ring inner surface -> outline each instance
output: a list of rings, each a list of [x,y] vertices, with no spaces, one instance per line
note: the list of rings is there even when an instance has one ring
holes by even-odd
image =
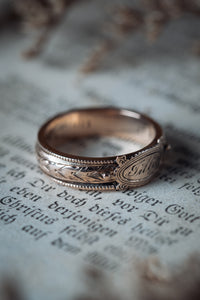
[[[63,115],[59,116],[48,123],[43,133],[46,144],[57,151],[67,154],[82,156],[103,157],[123,154],[133,152],[145,147],[153,141],[156,135],[156,129],[154,124],[147,119],[134,112],[124,111],[119,112],[114,110],[106,110],[89,112],[82,110],[84,111],[70,112]]]

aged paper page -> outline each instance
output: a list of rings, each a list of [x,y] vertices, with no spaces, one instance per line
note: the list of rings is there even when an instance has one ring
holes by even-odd
[[[99,70],[89,75],[83,75],[79,73],[80,66],[98,40],[92,31],[92,27],[97,26],[101,18],[101,12],[97,13],[93,4],[88,4],[90,19],[82,13],[82,8],[75,8],[65,21],[60,25],[41,56],[33,60],[26,61],[21,58],[20,54],[32,41],[15,29],[2,31],[0,38],[0,204],[0,276],[17,280],[22,289],[26,299],[73,299],[87,292],[84,269],[89,266],[103,270],[118,280],[123,272],[130,272],[133,259],[155,256],[167,265],[176,266],[189,256],[198,251],[200,246],[200,213],[199,209],[200,201],[200,104],[199,100],[200,60],[190,52],[189,45],[196,33],[195,28],[200,25],[195,19],[191,29],[188,26],[188,19],[178,21],[168,27],[155,45],[149,46],[143,37],[137,34],[106,57]],[[120,192],[85,192],[64,187],[55,183],[41,172],[38,167],[34,149],[39,127],[47,118],[71,108],[110,105],[132,109],[148,114],[162,125],[172,149],[167,155],[163,168],[153,182],[141,188]],[[100,155],[109,155],[117,151],[122,152],[130,146],[114,140],[102,140],[85,148],[81,143],[76,146],[88,155],[98,150]],[[74,19],[75,14],[82,16],[77,23]]]

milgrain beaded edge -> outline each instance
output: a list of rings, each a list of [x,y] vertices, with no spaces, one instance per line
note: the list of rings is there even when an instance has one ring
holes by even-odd
[[[114,184],[102,186],[103,185],[86,185],[71,183],[60,180],[53,177],[51,177],[54,181],[64,186],[65,186],[78,189],[83,190],[94,190],[111,191],[116,190],[116,186]]]

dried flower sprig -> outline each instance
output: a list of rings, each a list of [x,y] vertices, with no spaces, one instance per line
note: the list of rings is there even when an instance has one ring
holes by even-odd
[[[116,7],[114,3],[109,1],[108,6],[113,5],[114,7],[108,17],[109,21],[105,24],[106,32],[110,31],[109,40],[106,36],[105,40],[100,41],[99,45],[95,46],[87,60],[81,68],[82,73],[88,73],[98,69],[105,56],[116,48],[120,47],[123,38],[128,38],[128,35],[132,34],[137,31],[145,32],[146,37],[151,43],[155,41],[167,25],[175,19],[180,18],[187,14],[199,17],[200,15],[200,0],[138,0],[137,5],[125,6],[124,5]],[[13,11],[19,16],[25,28],[30,28],[37,31],[37,37],[30,48],[23,53],[27,57],[32,57],[38,55],[42,50],[45,43],[55,27],[57,25],[61,22],[63,18],[73,5],[80,2],[82,0],[15,0],[10,3],[14,3]],[[193,48],[195,54],[199,55],[200,51],[199,43],[197,40]]]
[[[200,0],[139,0],[140,6],[136,8],[128,6],[123,6],[117,7],[113,10],[112,17],[108,28],[114,33],[112,41],[113,45],[118,45],[121,41],[121,39],[127,37],[128,34],[132,34],[136,31],[144,31],[147,38],[150,43],[154,42],[158,37],[161,33],[167,24],[175,19],[180,18],[189,13],[196,16],[200,16]],[[81,69],[82,71],[91,72],[99,67],[104,56],[109,51],[105,51],[98,56],[95,48],[90,57],[87,61],[85,65]],[[200,49],[199,42],[196,42],[193,48],[195,54],[199,55]],[[94,65],[94,57],[95,59],[95,67],[89,68]]]
[[[89,291],[88,295],[79,297],[75,300],[83,300],[87,299],[94,300],[105,300],[103,299],[111,300],[115,299],[120,300],[132,300],[136,299],[141,300],[200,300],[200,291],[199,287],[200,283],[200,259],[199,255],[193,255],[186,260],[182,265],[176,266],[176,270],[165,266],[156,258],[152,258],[133,264],[133,268],[128,273],[124,275],[120,285],[116,285],[106,273],[93,269],[87,270],[86,275],[89,281],[89,286],[93,287]]]
[[[38,36],[32,47],[23,53],[25,57],[29,58],[38,55],[41,51],[44,44],[51,32],[54,27],[61,22],[66,13],[70,8],[74,4],[79,0],[33,0],[35,1],[29,0],[16,0],[15,3],[15,9],[18,14],[21,18],[23,23],[23,26],[28,29],[37,30]]]
[[[0,299],[3,300],[25,300],[24,295],[23,288],[18,284],[17,279],[15,280],[5,276],[5,277],[0,280]]]
[[[83,274],[87,285],[87,293],[78,296],[73,300],[136,300],[191,300],[200,300],[200,254],[194,254],[180,264],[175,266],[168,266],[164,265],[155,257],[150,257],[145,260],[135,260],[130,268],[122,274],[123,279],[119,281],[110,274],[91,266],[85,269]],[[18,283],[18,278],[14,279],[15,278],[4,277],[0,273],[0,299],[11,300],[19,300],[28,299],[25,296],[23,282]]]

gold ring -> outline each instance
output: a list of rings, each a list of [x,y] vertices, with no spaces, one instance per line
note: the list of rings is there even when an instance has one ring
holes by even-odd
[[[109,107],[107,108],[92,108],[72,110],[58,115],[47,121],[40,129],[38,135],[38,140],[36,146],[36,152],[40,168],[57,182],[70,187],[86,190],[119,190],[138,187],[151,181],[158,171],[163,160],[164,153],[166,148],[166,142],[161,128],[158,123],[147,116],[143,114],[130,110]],[[134,147],[130,151],[110,156],[93,157],[77,155],[70,149],[70,144],[84,139],[98,137],[117,138],[130,142]],[[137,144],[137,150],[134,149]]]

